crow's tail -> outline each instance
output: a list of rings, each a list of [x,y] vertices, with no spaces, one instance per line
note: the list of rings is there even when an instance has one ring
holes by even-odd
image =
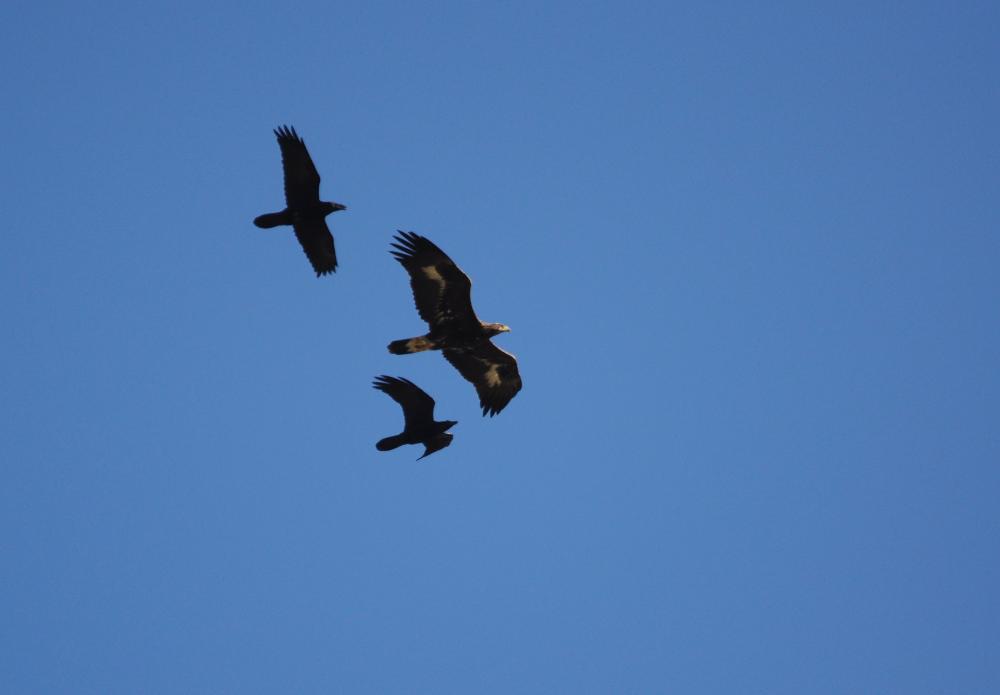
[[[388,451],[397,448],[405,443],[403,440],[402,435],[396,435],[381,439],[376,444],[376,448],[380,451]]]
[[[286,209],[286,211],[265,214],[257,217],[253,221],[256,226],[260,228],[271,228],[282,225],[287,225],[291,224],[291,220]]]

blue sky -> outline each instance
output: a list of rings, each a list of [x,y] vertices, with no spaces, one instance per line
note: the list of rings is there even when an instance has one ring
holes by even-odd
[[[1000,220],[996,4],[986,3],[434,3],[176,4],[8,2],[0,11],[5,152],[0,163],[5,224],[0,257],[3,481],[0,490],[0,681],[10,693],[984,693],[1000,691],[998,397]],[[403,271],[387,252],[396,228],[431,237],[471,275],[479,318],[513,327],[496,342],[519,357],[525,388],[501,415],[483,420],[473,391],[439,355],[389,356],[385,343],[422,332]],[[349,206],[330,218],[342,267],[318,281],[289,232],[253,228],[253,216],[281,207],[280,157],[271,130],[284,122],[298,128],[323,175],[322,196]],[[369,384],[377,373],[409,377],[437,399],[439,417],[458,420],[453,446],[417,464],[418,448],[377,453],[373,442],[400,429],[400,409]]]

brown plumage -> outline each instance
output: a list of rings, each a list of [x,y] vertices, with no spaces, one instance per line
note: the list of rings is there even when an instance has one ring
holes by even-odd
[[[427,350],[441,350],[445,358],[477,389],[483,414],[492,416],[500,412],[521,389],[522,383],[515,357],[494,345],[489,338],[510,330],[505,324],[480,322],[471,305],[471,280],[440,248],[427,239],[412,232],[399,232],[395,239],[392,254],[408,272],[416,307],[421,318],[428,323],[430,330],[425,336],[392,341],[387,348],[394,354],[405,354]]]

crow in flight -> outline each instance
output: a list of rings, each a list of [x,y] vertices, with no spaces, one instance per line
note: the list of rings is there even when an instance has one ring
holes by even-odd
[[[457,423],[457,421],[435,421],[433,415],[435,401],[425,392],[407,379],[380,375],[374,380],[373,387],[385,393],[402,406],[404,417],[404,430],[400,434],[384,438],[376,443],[376,448],[380,451],[392,450],[404,444],[424,444],[425,452],[418,460],[450,445],[454,435],[445,432]]]
[[[261,228],[270,228],[281,225],[291,225],[317,276],[335,272],[337,262],[333,238],[326,224],[325,217],[332,212],[346,209],[344,205],[319,200],[320,176],[303,141],[291,127],[283,126],[274,131],[281,151],[284,174],[285,199],[287,207],[283,211],[261,215],[254,219],[254,224]]]
[[[520,390],[522,383],[515,357],[494,345],[489,338],[510,330],[505,324],[480,322],[471,305],[471,280],[440,248],[427,239],[412,232],[398,232],[391,253],[409,273],[415,304],[421,318],[429,324],[430,332],[423,336],[393,341],[387,346],[390,353],[405,354],[427,350],[441,350],[445,358],[476,388],[484,416],[498,414]]]

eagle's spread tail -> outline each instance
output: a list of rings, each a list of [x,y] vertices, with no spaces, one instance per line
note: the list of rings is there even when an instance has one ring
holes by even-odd
[[[431,340],[426,336],[412,338],[392,341],[388,346],[389,352],[393,354],[406,354],[435,349],[437,346],[435,342]]]
[[[272,228],[278,226],[291,224],[287,210],[279,212],[263,214],[255,218],[253,222],[258,228]]]
[[[376,448],[380,451],[388,451],[399,447],[406,443],[403,439],[402,434],[388,437],[382,439],[376,443]]]

